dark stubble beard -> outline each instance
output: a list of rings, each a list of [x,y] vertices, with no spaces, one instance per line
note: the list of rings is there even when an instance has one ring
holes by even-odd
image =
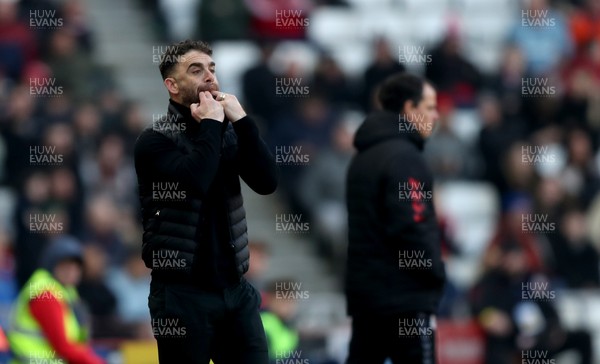
[[[200,86],[195,89],[190,88],[182,91],[182,101],[185,106],[189,107],[193,103],[200,103],[199,97],[199,93],[205,91],[218,91],[219,89],[218,85],[214,84],[210,85],[206,85]]]

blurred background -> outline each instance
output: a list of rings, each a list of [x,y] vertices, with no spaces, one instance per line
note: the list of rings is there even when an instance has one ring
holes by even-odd
[[[386,76],[405,70],[427,77],[437,88],[440,119],[436,131],[425,147],[425,156],[436,178],[435,202],[449,278],[438,318],[438,348],[440,363],[485,363],[486,350],[495,350],[506,364],[535,356],[534,348],[544,348],[556,363],[585,363],[591,354],[600,364],[600,194],[600,0],[53,0],[0,0],[0,324],[6,331],[14,298],[39,263],[41,252],[49,241],[65,233],[77,237],[85,250],[84,278],[78,290],[91,315],[94,348],[112,363],[157,363],[147,304],[150,276],[141,259],[141,219],[132,156],[134,141],[143,128],[167,112],[168,98],[157,67],[168,43],[189,38],[210,41],[222,91],[237,95],[258,123],[280,166],[282,179],[276,194],[262,198],[244,188],[253,260],[247,278],[264,292],[263,303],[279,314],[300,339],[294,352],[307,363],[343,363],[350,334],[342,287],[346,243],[344,175],[353,153],[352,137],[366,114],[375,109],[374,89]],[[281,282],[294,282],[283,290],[298,292],[279,309]]]

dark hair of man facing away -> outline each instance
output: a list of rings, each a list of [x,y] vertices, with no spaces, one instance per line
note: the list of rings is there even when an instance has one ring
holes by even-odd
[[[412,101],[416,105],[422,100],[424,85],[429,82],[417,76],[407,73],[400,73],[389,77],[383,81],[379,88],[378,96],[378,100],[384,110],[396,113],[402,113],[406,101]]]
[[[192,50],[196,50],[211,56],[213,52],[211,46],[207,43],[203,41],[196,41],[187,39],[167,47],[166,51],[161,55],[160,60],[159,69],[163,80],[170,76],[170,72],[177,63],[179,63],[181,57],[188,52]]]

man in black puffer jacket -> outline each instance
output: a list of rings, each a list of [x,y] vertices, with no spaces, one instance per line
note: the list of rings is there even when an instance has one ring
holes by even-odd
[[[348,262],[346,276],[346,289],[348,312],[353,318],[351,339],[348,364],[382,363],[389,357],[396,363],[435,363],[434,340],[434,317],[442,291],[445,276],[440,247],[440,238],[432,201],[432,177],[421,154],[425,138],[431,134],[437,117],[435,90],[430,84],[413,75],[402,73],[387,78],[380,87],[378,97],[382,110],[369,115],[356,133],[354,144],[358,151],[350,166],[347,177],[347,200],[349,231]]]
[[[215,363],[268,363],[266,339],[259,314],[260,295],[242,276],[248,270],[249,253],[245,214],[239,180],[240,176],[258,194],[271,194],[277,186],[277,171],[274,158],[260,137],[255,123],[246,114],[235,96],[220,92],[210,46],[203,42],[186,40],[168,47],[162,56],[159,68],[170,97],[167,115],[154,121],[152,126],[142,132],[135,145],[135,161],[143,219],[143,260],[153,272],[149,300],[154,335],[157,340],[160,363],[208,363],[211,357]]]

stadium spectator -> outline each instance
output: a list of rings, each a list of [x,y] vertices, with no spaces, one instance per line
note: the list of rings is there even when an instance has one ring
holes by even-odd
[[[100,76],[97,71],[97,67],[89,56],[78,47],[76,34],[74,29],[66,28],[59,28],[52,33],[49,42],[49,48],[48,63],[52,71],[52,75],[55,79],[56,84],[64,87],[64,91],[73,97],[83,100],[92,98],[97,90],[96,82],[100,82]]]
[[[86,102],[81,104],[75,109],[73,117],[73,126],[75,134],[76,144],[75,148],[79,151],[79,160],[82,161],[90,160],[94,158],[101,131],[101,118],[100,113],[96,105],[91,102]]]
[[[515,194],[508,197],[505,201],[505,212],[502,214],[495,233],[489,244],[483,261],[485,265],[493,266],[494,257],[498,256],[498,249],[508,244],[518,245],[522,250],[528,266],[533,271],[541,271],[544,266],[546,256],[542,255],[546,250],[541,238],[535,231],[529,231],[524,227],[527,220],[523,220],[525,216],[534,216],[533,207],[529,198],[524,195]]]
[[[372,48],[373,60],[366,68],[363,75],[362,93],[360,103],[364,111],[371,111],[375,109],[376,99],[376,86],[388,77],[392,75],[405,70],[405,66],[399,63],[398,59],[390,48],[391,46],[386,38],[381,36],[374,39],[372,43]]]
[[[124,141],[122,137],[116,134],[107,134],[99,142],[97,153],[92,160],[83,161],[81,165],[82,173],[88,194],[92,195],[105,195],[110,197],[114,201],[123,206],[131,206],[135,204],[135,183],[135,174],[132,167],[133,163],[128,157],[125,151]]]
[[[246,279],[255,287],[260,291],[262,296],[267,283],[265,280],[265,274],[268,269],[271,253],[267,244],[261,241],[252,241],[249,243],[250,253],[250,260],[248,272],[246,274]]]
[[[42,267],[36,270],[21,291],[16,301],[11,329],[8,334],[11,350],[17,362],[24,363],[43,360],[53,361],[62,359],[70,363],[93,364],[105,363],[93,351],[88,344],[89,334],[86,321],[87,317],[75,288],[81,278],[83,259],[80,243],[69,236],[62,236],[51,243],[43,256]]]
[[[12,89],[7,99],[6,108],[3,108],[1,119],[0,134],[2,137],[2,141],[6,149],[2,169],[3,184],[13,189],[17,189],[21,187],[26,175],[34,168],[30,164],[29,146],[38,145],[41,135],[40,126],[41,122],[35,114],[36,106],[35,98],[30,97],[28,88],[24,85],[19,85]]]
[[[130,157],[133,153],[133,147],[137,138],[141,132],[146,126],[146,118],[144,115],[142,105],[137,101],[131,101],[131,100],[124,103],[122,110],[122,115],[123,123],[121,128],[116,130],[123,139],[124,143],[124,151],[125,157]]]
[[[522,81],[526,74],[526,62],[523,53],[517,46],[511,45],[507,45],[503,50],[499,69],[494,72],[492,76],[488,78],[487,86],[494,96],[499,98],[502,114],[510,122],[512,121],[520,124],[524,123],[523,116],[523,105],[527,100],[522,97]]]
[[[16,236],[14,248],[17,284],[20,289],[36,269],[42,253],[47,243],[49,237],[53,233],[52,229],[32,229],[31,222],[33,215],[33,223],[37,220],[43,220],[43,218],[38,219],[37,216],[49,216],[50,206],[50,195],[51,183],[47,174],[42,171],[38,170],[30,173],[25,179],[22,188],[19,192],[19,198],[16,203],[14,214],[14,218],[16,229]],[[58,224],[52,227],[58,228]],[[59,232],[54,229],[54,233]]]
[[[518,47],[523,54],[526,62],[526,73],[530,77],[548,76],[558,71],[561,66],[574,52],[573,45],[566,22],[561,13],[557,11],[545,0],[528,0],[523,2],[521,17],[513,29],[508,42]]]
[[[560,215],[564,212],[565,205],[567,201],[567,197],[564,185],[558,177],[542,177],[534,188],[534,210],[538,213],[547,214],[551,221],[557,221],[560,219]]]
[[[150,316],[148,312],[147,300],[151,278],[149,269],[145,267],[144,263],[139,257],[141,253],[141,249],[137,246],[128,249],[123,265],[111,269],[106,278],[106,283],[115,294],[117,301],[117,311],[122,322],[129,324],[136,328],[136,335],[147,338],[151,338],[151,333]]]
[[[329,104],[337,108],[347,108],[353,105],[356,99],[351,86],[350,81],[341,68],[337,61],[330,55],[326,54],[322,54],[315,68],[312,78],[312,84],[311,91],[319,95],[323,95]]]
[[[244,4],[244,0],[231,0],[224,12],[220,0],[202,0],[199,5],[199,12],[197,16],[198,33],[196,38],[204,39],[209,42],[221,39],[234,40],[244,39],[249,33],[249,10]],[[170,21],[175,24],[180,20],[175,18],[167,21],[168,26]],[[228,24],[228,26],[222,26],[222,24]]]
[[[479,70],[467,59],[462,54],[461,40],[457,29],[451,28],[443,40],[431,50],[431,62],[426,63],[425,73],[425,77],[431,81],[437,87],[439,94],[445,94],[451,97],[453,104],[457,107],[474,107],[476,100],[476,95],[482,84],[483,78]]]
[[[284,287],[293,287],[295,282],[292,280],[274,280],[268,284],[263,296],[264,300],[260,315],[262,320],[269,349],[269,364],[279,363],[288,358],[297,358],[297,350],[299,343],[299,332],[291,325],[291,321],[295,314],[297,309],[297,303],[296,299],[288,299],[283,297],[282,293],[295,292],[289,288],[281,288]]]
[[[553,262],[554,270],[559,279],[563,280],[566,287],[574,289],[581,288],[598,288],[600,285],[600,275],[598,268],[600,261],[598,252],[587,236],[586,218],[583,210],[573,209],[569,209],[562,217],[557,234],[550,234],[549,239],[553,253]]]
[[[313,6],[311,0],[243,0],[250,17],[249,22],[250,32],[251,36],[260,39],[278,40],[285,39],[304,39],[306,35],[306,30],[309,24],[309,16]]]
[[[525,129],[523,125],[505,116],[504,110],[502,109],[500,101],[494,94],[480,97],[478,110],[482,126],[478,138],[477,154],[479,155],[483,163],[483,171],[482,175],[483,179],[490,182],[502,193],[506,192],[508,187],[505,175],[498,166],[502,164],[502,159],[512,144],[525,136]]]
[[[6,228],[0,228],[0,304],[7,306],[9,306],[18,292],[15,276],[15,268],[13,252],[11,251],[11,247],[14,243],[12,238]]]
[[[292,210],[298,212],[305,212],[299,198],[299,179],[306,167],[316,155],[329,145],[331,131],[340,115],[326,101],[321,95],[311,94],[309,98],[301,98],[294,109],[288,111],[285,115],[281,115],[277,124],[269,134],[269,143],[277,154],[277,149],[296,150],[289,154],[296,158],[307,157],[298,161],[283,164],[281,170],[281,178],[288,203]]]
[[[67,212],[69,224],[68,228],[70,233],[81,237],[83,226],[83,214],[84,206],[83,193],[80,185],[77,180],[77,177],[71,168],[64,166],[58,166],[49,171],[50,184],[51,202],[55,207]]]
[[[495,265],[486,267],[481,278],[472,290],[472,301],[474,312],[486,336],[485,357],[485,364],[504,364],[525,359],[524,355],[534,352],[544,353],[546,360],[553,360],[558,353],[573,349],[580,353],[580,364],[592,364],[592,353],[589,333],[582,331],[569,331],[563,328],[552,301],[556,298],[556,293],[546,278],[528,264],[528,259],[521,245],[507,242],[498,247]]]
[[[507,184],[506,190],[499,191],[506,207],[512,197],[529,193],[535,183],[535,169],[532,163],[526,163],[523,159],[523,149],[529,145],[525,140],[519,140],[512,143],[506,152],[503,156],[502,161],[499,167],[501,169]]]
[[[561,124],[568,128],[576,127],[585,129],[597,135],[599,131],[599,126],[600,114],[598,110],[598,95],[600,88],[600,39],[590,43],[586,49],[566,65],[562,75],[564,85],[565,93],[560,112],[560,118]]]
[[[570,26],[570,33],[579,51],[584,51],[593,42],[600,42],[600,1],[596,0],[581,0],[585,4],[580,8],[575,8],[571,15],[569,20]]]
[[[34,61],[38,55],[38,46],[36,42],[35,36],[28,24],[19,18],[19,7],[17,1],[2,1],[0,4],[0,75],[14,82],[21,82],[23,71],[30,62]]]
[[[102,119],[101,125],[103,134],[118,132],[123,128],[122,112],[125,100],[124,101],[120,91],[116,87],[107,86],[101,90],[97,103],[99,106]]]
[[[96,195],[87,199],[85,214],[85,228],[83,236],[83,241],[87,244],[96,244],[102,248],[106,253],[109,259],[108,266],[117,266],[123,263],[125,257],[126,249],[124,241],[124,237],[120,233],[121,212],[113,200],[109,196],[103,195]]]
[[[346,253],[347,217],[345,202],[345,178],[347,169],[354,154],[353,139],[358,124],[351,113],[347,113],[336,125],[332,130],[330,146],[327,147],[317,155],[301,177],[299,193],[303,209],[308,212],[309,219],[314,227],[313,232],[321,253],[336,267],[336,271],[341,272],[344,259]]]
[[[93,244],[87,244],[83,249],[84,268],[81,282],[78,286],[78,291],[82,300],[86,303],[91,315],[93,331],[91,336],[95,339],[100,338],[120,338],[133,337],[132,330],[121,322],[117,314],[117,297],[113,291],[105,284],[107,268],[107,256],[103,249]]]
[[[582,207],[587,208],[588,204],[600,189],[600,178],[597,172],[597,168],[594,161],[593,146],[589,133],[581,129],[574,129],[569,131],[567,135],[566,146],[568,153],[568,159],[567,164],[561,176],[562,182],[567,194],[577,200],[582,202]]]
[[[268,42],[262,42],[258,44],[260,52],[260,56],[257,62],[245,71],[242,77],[242,87],[244,99],[248,106],[249,112],[257,117],[259,121],[263,123],[267,133],[276,125],[276,117],[282,110],[282,99],[276,96],[275,85],[277,75],[272,69],[269,63],[276,43]]]
[[[67,0],[62,3],[60,9],[59,13],[64,22],[64,26],[70,29],[74,32],[76,40],[77,40],[78,48],[90,55],[94,48],[93,32],[90,26],[90,20],[86,10],[85,3],[81,0]]]
[[[439,120],[434,131],[424,149],[424,157],[436,180],[442,183],[451,180],[460,180],[471,179],[477,175],[479,160],[472,147],[466,142],[458,136],[451,126],[454,115],[455,107],[450,97],[444,96],[439,96],[438,100]]]

